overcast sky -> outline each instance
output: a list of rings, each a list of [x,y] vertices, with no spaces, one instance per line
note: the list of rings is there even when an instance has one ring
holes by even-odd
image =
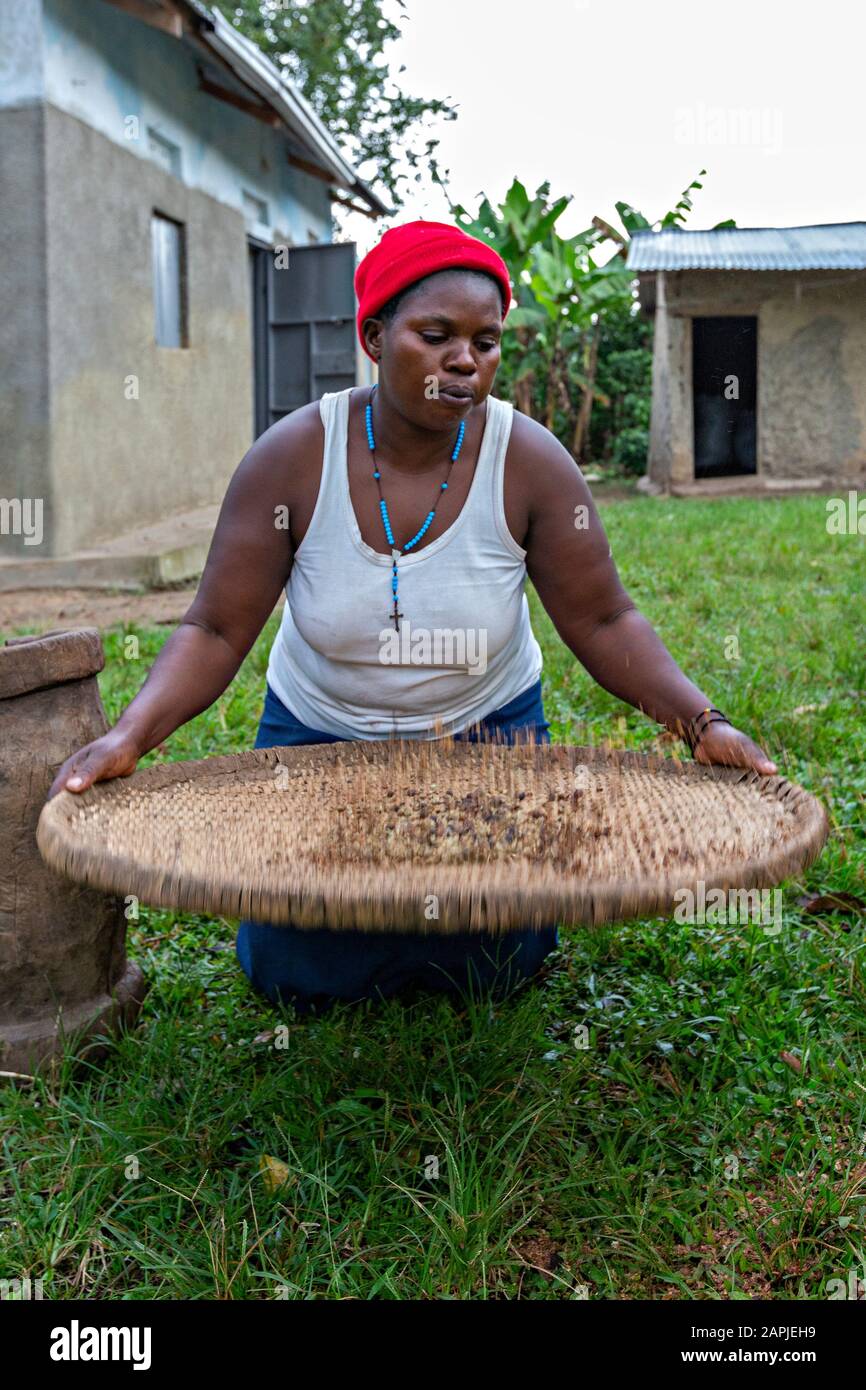
[[[572,194],[572,202],[557,226],[567,236],[587,225],[594,214],[615,219],[615,201],[629,201],[654,221],[703,167],[708,170],[688,225],[700,229],[732,216],[741,227],[866,220],[866,73],[864,69],[865,8],[855,0],[584,0],[409,0],[400,40],[386,49],[397,81],[413,96],[444,97],[459,108],[458,120],[436,124],[441,162],[450,170],[451,197],[474,211],[482,192],[498,203],[516,174],[532,195],[540,182],[550,180],[552,195]],[[442,192],[424,181],[395,221],[424,217],[451,221]],[[362,255],[377,240],[385,226],[352,216],[350,230]]]

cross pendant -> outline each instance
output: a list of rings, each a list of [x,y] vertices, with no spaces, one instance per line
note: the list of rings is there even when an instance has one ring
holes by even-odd
[[[393,605],[393,612],[390,616],[389,620],[394,622],[395,626],[395,632],[399,632],[399,619],[405,615],[398,611],[398,601],[395,594]],[[400,557],[401,553],[399,549],[392,547],[391,553],[393,570],[394,576],[396,581],[397,569],[397,561]]]

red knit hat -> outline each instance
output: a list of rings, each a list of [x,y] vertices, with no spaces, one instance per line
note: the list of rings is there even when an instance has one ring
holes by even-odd
[[[503,299],[502,317],[504,321],[511,302],[512,292],[506,263],[490,245],[452,225],[434,221],[418,220],[389,229],[358,266],[353,280],[358,301],[357,330],[363,349],[367,352],[362,331],[363,320],[373,316],[395,294],[433,272],[457,267],[483,270],[493,275],[499,283]]]

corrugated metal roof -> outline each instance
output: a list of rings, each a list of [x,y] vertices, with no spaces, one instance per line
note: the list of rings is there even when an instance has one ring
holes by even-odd
[[[855,222],[801,227],[773,228],[747,228],[700,231],[671,229],[635,232],[630,241],[626,268],[636,271],[699,269],[718,270],[773,270],[866,269],[866,222]]]

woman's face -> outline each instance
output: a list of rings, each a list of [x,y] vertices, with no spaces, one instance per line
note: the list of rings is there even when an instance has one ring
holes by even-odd
[[[448,430],[468,416],[473,406],[484,400],[492,388],[499,361],[502,326],[501,296],[494,282],[456,271],[439,272],[412,289],[401,302],[390,325],[374,318],[365,322],[366,343],[379,362],[380,387],[397,409],[408,419],[427,428]]]

